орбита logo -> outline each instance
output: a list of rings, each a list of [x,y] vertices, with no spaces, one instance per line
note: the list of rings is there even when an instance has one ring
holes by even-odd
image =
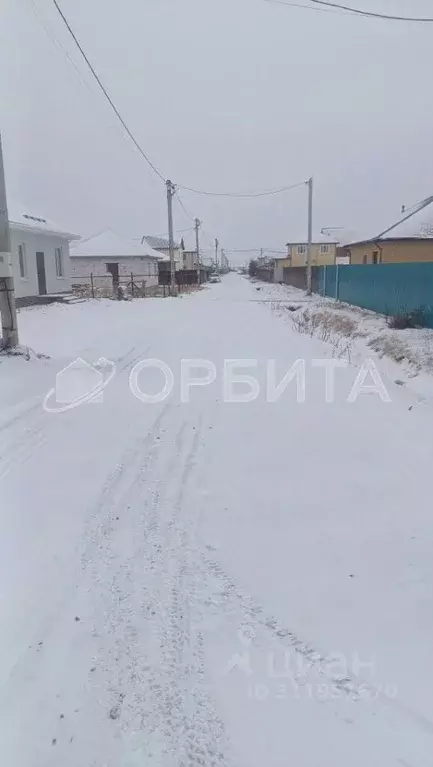
[[[53,413],[64,412],[85,404],[103,402],[103,393],[115,374],[116,368],[114,363],[102,357],[92,365],[81,358],[78,358],[57,374],[56,379],[56,386],[48,392],[44,399],[43,406],[46,412]],[[49,403],[54,400],[53,404]]]

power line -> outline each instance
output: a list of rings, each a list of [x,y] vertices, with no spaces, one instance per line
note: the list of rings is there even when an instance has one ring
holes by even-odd
[[[292,185],[257,193],[228,193],[199,190],[180,185],[178,185],[178,188],[199,195],[219,197],[240,198],[255,198],[279,194],[304,185],[307,182],[303,181]]]
[[[176,188],[175,196],[186,216],[194,222],[195,222],[195,217],[194,217],[189,213],[181,199]]]
[[[262,251],[264,252],[268,252],[268,249],[263,249],[259,248],[243,249],[235,249],[225,248],[225,252],[228,253],[241,253],[245,254],[252,253],[258,253]]]
[[[327,0],[309,0],[313,3],[322,6],[339,9],[355,14],[367,17],[370,17],[388,20],[424,23],[433,23],[433,18],[426,18],[401,16],[386,14],[370,11],[360,9]]]
[[[111,97],[110,96],[80,43],[77,37],[72,29],[57,0],[53,0],[54,5],[83,57],[86,63],[108,102],[130,138],[143,158],[160,179],[165,183],[164,177],[142,148],[123,118]]]
[[[344,15],[349,16],[353,16],[353,14],[349,12],[334,10],[306,5],[295,2],[292,2],[288,0],[263,0],[264,2],[282,5],[290,7],[299,8],[305,10],[316,12],[322,12],[332,14]]]
[[[129,137],[145,161],[165,185],[166,180],[155,164],[150,159],[137,140],[128,126],[100,78],[60,6],[58,0],[53,0],[54,5],[69,33],[74,41],[94,78],[109,104]],[[304,185],[305,181],[299,183],[274,189],[256,193],[225,193],[200,190],[195,189],[181,185],[177,185],[176,189],[182,189],[200,195],[219,197],[240,198],[257,198],[279,194]],[[186,214],[194,220],[190,215],[184,208]],[[178,197],[183,208],[183,204]]]
[[[187,229],[176,229],[175,232],[176,235],[188,233],[194,231],[194,227],[191,227]],[[168,236],[168,232],[165,232],[153,235],[148,235],[150,236],[158,238],[167,238]],[[146,238],[146,236],[140,236],[142,237],[134,238],[134,241],[142,241],[143,237]]]
[[[49,38],[55,47],[62,51],[65,56],[74,69],[82,85],[91,93],[90,87],[84,79],[76,63],[63,45],[58,39],[53,32],[45,18],[43,17],[42,13],[38,8],[34,0],[28,0],[33,10],[34,15],[38,20]]]
[[[318,11],[349,16],[358,16],[366,18],[375,18],[387,20],[406,22],[433,23],[433,18],[424,18],[401,16],[368,11],[325,0],[306,0],[316,5],[307,5],[287,0],[263,0],[265,2],[313,11]]]

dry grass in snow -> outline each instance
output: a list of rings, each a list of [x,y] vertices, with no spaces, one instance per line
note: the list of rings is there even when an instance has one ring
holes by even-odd
[[[387,358],[403,366],[410,376],[415,376],[422,372],[433,373],[433,330],[424,328],[413,328],[401,330],[392,329],[387,324],[386,317],[363,309],[336,302],[331,299],[318,296],[306,297],[304,292],[290,286],[268,286],[268,290],[272,293],[276,300],[272,305],[274,311],[285,316],[289,313],[290,318],[296,330],[329,343],[333,346],[333,356],[340,358],[344,357],[351,360],[358,342],[362,342],[382,358]],[[282,303],[283,297],[291,301],[290,305]]]

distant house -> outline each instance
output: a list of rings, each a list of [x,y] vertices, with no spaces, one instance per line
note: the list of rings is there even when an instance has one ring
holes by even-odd
[[[359,240],[348,244],[343,249],[347,258],[351,264],[365,264],[415,262],[428,262],[433,261],[433,196],[423,201],[409,212],[402,212],[402,216],[398,222],[387,229],[376,237]]]
[[[152,287],[158,285],[158,265],[161,255],[148,245],[123,238],[109,230],[77,243],[71,249],[71,263],[73,280],[74,284],[89,284],[93,274],[94,286],[103,287],[111,284],[111,278],[117,279],[119,284],[129,282],[132,274],[137,283],[145,283],[145,287]]]
[[[331,265],[335,264],[338,242],[331,239],[323,235],[319,235],[313,239],[312,246],[312,255],[311,260],[313,266]],[[307,262],[307,258],[308,244],[306,240],[300,241],[292,241],[287,244],[287,262],[283,266],[306,266]]]
[[[278,283],[283,282],[284,278],[284,269],[292,265],[291,258],[284,255],[279,256],[274,256],[273,260],[274,270],[274,282]]]
[[[193,270],[197,268],[197,251],[189,251],[183,250],[183,270]]]
[[[160,268],[170,270],[170,255],[169,240],[161,237],[149,236],[144,236],[141,241],[143,245],[145,244],[158,252],[162,258],[160,261]],[[180,244],[176,243],[174,245],[174,253],[175,269],[177,271],[183,268],[183,250]]]
[[[78,239],[77,235],[68,232],[48,219],[23,206],[12,202],[8,205],[13,273],[15,293],[18,303],[25,303],[25,299],[42,295],[64,293],[71,292],[71,271],[69,245],[71,240]]]

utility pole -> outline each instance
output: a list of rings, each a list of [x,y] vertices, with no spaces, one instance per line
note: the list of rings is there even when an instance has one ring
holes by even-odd
[[[219,243],[218,239],[216,237],[215,242],[215,262],[216,270],[219,271],[218,255]]]
[[[308,234],[307,257],[307,295],[312,295],[312,250],[313,228],[313,179],[312,177],[307,181],[308,187]]]
[[[12,267],[10,236],[5,179],[4,172],[1,136],[0,137],[0,312],[2,331],[2,339],[0,339],[0,346],[6,348],[17,346],[19,342],[18,333],[13,274]]]
[[[200,258],[199,235],[200,220],[197,217],[195,220],[196,243],[197,273],[197,285],[200,286],[201,282],[201,275]]]
[[[168,214],[169,243],[170,265],[170,291],[172,296],[176,295],[176,275],[174,253],[173,215],[173,207],[172,202],[175,191],[175,188],[171,180],[166,180],[167,192]]]

